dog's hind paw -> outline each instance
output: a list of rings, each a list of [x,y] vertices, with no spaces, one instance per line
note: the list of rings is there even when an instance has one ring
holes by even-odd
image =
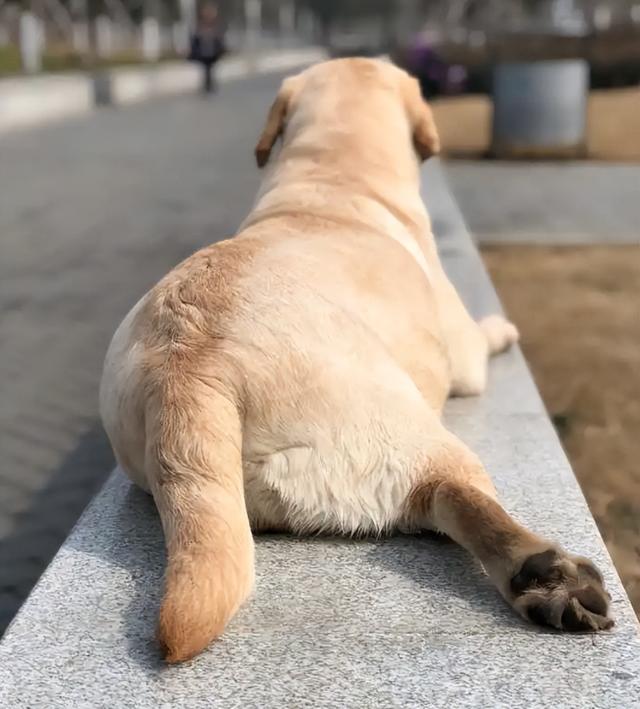
[[[611,628],[615,623],[609,616],[609,595],[605,589],[601,574],[591,562],[585,558],[572,556],[561,550],[551,548],[545,551],[528,556],[518,572],[510,580],[511,601],[515,609],[524,617],[536,624],[573,632],[592,632]]]

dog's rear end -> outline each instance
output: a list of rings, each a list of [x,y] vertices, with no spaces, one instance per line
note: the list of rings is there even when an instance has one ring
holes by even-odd
[[[163,526],[168,554],[164,597],[159,617],[158,638],[168,662],[184,661],[200,651],[215,637],[221,634],[230,618],[251,592],[254,578],[253,541],[244,499],[242,464],[242,435],[237,383],[224,353],[211,342],[211,328],[222,330],[232,304],[224,289],[211,300],[210,281],[228,280],[251,249],[239,251],[231,241],[226,247],[189,259],[166,277],[136,305],[117,330],[107,354],[100,395],[102,418],[119,463],[134,481],[153,494]],[[204,300],[215,312],[205,315]]]

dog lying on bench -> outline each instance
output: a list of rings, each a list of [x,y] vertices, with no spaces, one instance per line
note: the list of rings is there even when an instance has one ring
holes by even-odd
[[[252,530],[359,535],[430,529],[446,534],[476,556],[504,598],[526,619],[563,630],[596,630],[610,627],[608,596],[600,574],[589,560],[571,555],[517,523],[498,503],[492,481],[477,456],[442,425],[440,413],[448,396],[478,395],[486,388],[488,356],[505,350],[519,338],[515,327],[498,314],[476,322],[469,315],[440,265],[428,215],[419,193],[419,161],[439,152],[439,140],[431,112],[413,78],[387,62],[367,59],[341,59],[319,64],[285,80],[270,110],[255,152],[259,167],[266,166],[278,137],[283,138],[280,153],[272,159],[254,207],[235,237],[201,250],[170,271],[129,313],[116,332],[106,358],[100,396],[102,418],[119,463],[132,480],[153,494],[163,526],[169,556],[158,633],[168,663],[193,657],[219,635],[252,590],[255,578]]]

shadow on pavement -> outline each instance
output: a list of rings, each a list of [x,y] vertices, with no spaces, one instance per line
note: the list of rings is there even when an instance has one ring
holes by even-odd
[[[45,487],[33,496],[29,508],[17,517],[13,530],[0,541],[0,567],[3,571],[3,583],[0,589],[0,633],[1,635],[65,539],[88,503],[105,480],[115,463],[109,443],[100,423],[97,419],[79,440],[75,448],[49,478]]]

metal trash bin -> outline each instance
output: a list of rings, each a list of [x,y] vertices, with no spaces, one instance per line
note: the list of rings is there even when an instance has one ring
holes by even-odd
[[[564,60],[500,63],[495,66],[493,78],[493,122],[492,153],[497,157],[582,157],[586,151],[586,121],[589,80],[589,68],[587,62],[577,59]]]

